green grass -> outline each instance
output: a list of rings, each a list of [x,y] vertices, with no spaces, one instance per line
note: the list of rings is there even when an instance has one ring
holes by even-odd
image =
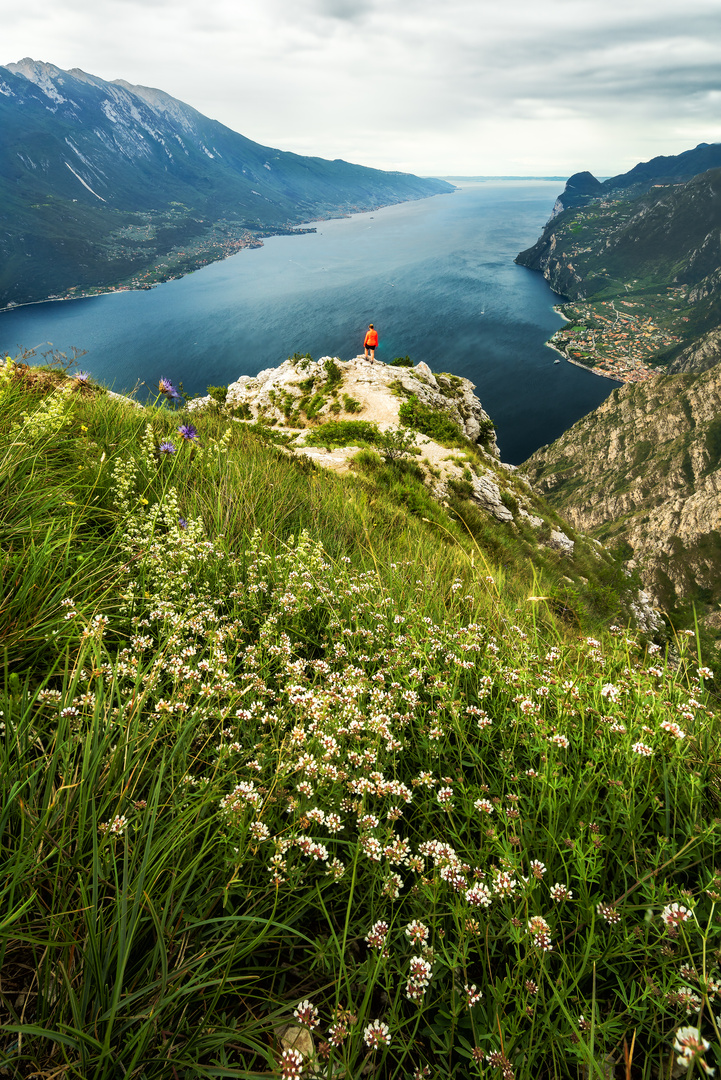
[[[667,1075],[675,1030],[694,1024],[710,1042],[707,1064],[718,1059],[718,723],[693,635],[679,634],[669,655],[618,627],[591,635],[582,579],[593,567],[558,563],[454,496],[448,508],[430,499],[411,461],[384,462],[366,449],[360,478],[327,475],[267,442],[262,431],[209,414],[195,419],[199,439],[184,441],[177,430],[188,418],[164,408],[137,411],[66,381],[67,394],[18,373],[3,378],[0,415],[1,559],[0,802],[0,1069],[13,1078],[39,1075],[99,1080],[293,1075],[279,1035],[298,1010],[312,1030],[317,1059],[304,1062],[304,1075],[407,1077],[602,1077],[605,1061],[633,1053],[631,1076]],[[429,513],[407,512],[411,497],[423,503]]]

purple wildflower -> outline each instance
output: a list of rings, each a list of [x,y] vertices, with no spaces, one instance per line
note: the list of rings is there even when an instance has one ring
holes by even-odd
[[[171,442],[162,442],[159,447],[159,452],[163,455],[171,455],[175,453],[176,449],[175,445]]]
[[[162,377],[159,381],[159,389],[161,393],[166,395],[169,399],[179,399],[180,396],[177,390],[169,380]]]
[[[187,520],[180,516],[178,520],[178,524],[181,529],[186,529],[187,527]]]
[[[197,429],[191,423],[186,425],[181,425],[177,430],[184,440],[189,441],[193,441],[197,439],[198,435]]]
[[[90,373],[86,371],[78,371],[73,376],[76,382],[84,384],[88,382],[90,377]]]

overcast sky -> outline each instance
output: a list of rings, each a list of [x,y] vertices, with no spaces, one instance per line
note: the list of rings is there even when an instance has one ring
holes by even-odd
[[[101,77],[161,88],[251,139],[281,149],[428,175],[568,175],[585,168],[601,176],[619,173],[658,154],[676,154],[701,142],[721,142],[721,0],[546,0],[26,0],[4,0],[2,26],[3,64],[28,56],[68,69],[76,66]]]

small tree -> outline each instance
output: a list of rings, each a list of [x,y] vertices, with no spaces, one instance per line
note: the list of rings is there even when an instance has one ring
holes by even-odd
[[[396,428],[382,433],[378,446],[384,461],[387,464],[410,455],[415,445],[415,434],[407,428]]]

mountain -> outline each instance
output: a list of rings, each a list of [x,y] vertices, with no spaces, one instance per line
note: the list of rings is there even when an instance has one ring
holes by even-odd
[[[553,344],[569,358],[623,379],[648,377],[655,367],[669,363],[692,342],[721,323],[721,167],[714,167],[682,180],[688,170],[715,161],[721,166],[721,146],[702,146],[676,158],[657,158],[601,185],[589,172],[572,176],[538,242],[517,256],[516,263],[541,272],[554,290],[568,301],[563,313],[571,322],[553,338]]]
[[[552,338],[550,343],[572,361],[628,383],[549,446],[540,448],[522,467],[531,480],[576,528],[619,546],[640,573],[655,602],[679,619],[686,618],[692,601],[713,634],[721,631],[718,609],[721,594],[721,296],[721,146],[704,144],[677,157],[660,157],[601,184],[588,172],[572,176],[537,244],[517,257],[517,263],[542,272],[553,289],[567,298],[559,310],[569,321]]]
[[[632,557],[655,600],[666,612],[692,600],[712,630],[721,632],[721,365],[717,363],[703,371],[697,368],[715,354],[719,358],[719,331],[707,339],[703,348],[688,351],[685,359],[690,368],[697,357],[696,369],[661,375],[643,385],[630,385],[614,391],[600,407],[583,418],[551,445],[541,448],[521,467],[534,485],[574,527],[613,545],[620,543]]]
[[[654,185],[684,182],[699,174],[721,166],[721,144],[702,143],[695,148],[674,156],[658,156],[647,162],[639,163],[627,172],[599,181],[588,171],[575,174],[567,180],[565,191],[558,198],[554,213],[576,206],[581,206],[599,197],[631,191],[636,195],[640,195]]]
[[[41,299],[55,293],[130,282],[138,284],[176,275],[305,221],[452,191],[453,186],[443,181],[367,168],[343,161],[301,156],[257,144],[162,91],[117,80],[111,83],[77,69],[67,71],[28,58],[0,69],[0,305]]]

